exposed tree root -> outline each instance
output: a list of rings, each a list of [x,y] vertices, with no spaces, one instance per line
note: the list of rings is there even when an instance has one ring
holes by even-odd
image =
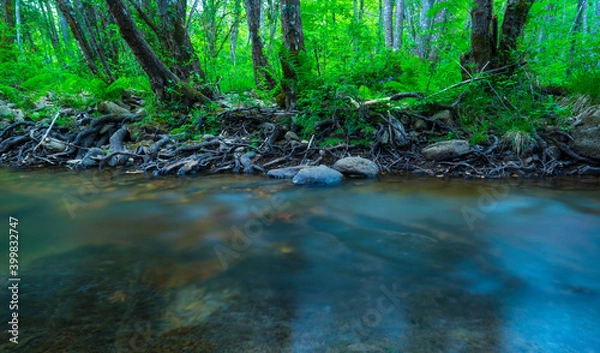
[[[386,115],[371,111],[369,119],[373,126],[378,127],[373,136],[373,143],[367,147],[359,147],[350,143],[350,135],[347,142],[325,147],[323,142],[333,130],[344,124],[335,117],[323,121],[309,141],[302,141],[290,132],[290,118],[298,112],[286,112],[272,108],[250,107],[224,111],[217,116],[222,128],[217,136],[207,135],[202,142],[177,142],[165,132],[155,129],[151,133],[131,124],[142,119],[137,114],[105,115],[94,119],[83,113],[73,119],[77,126],[71,130],[25,121],[13,123],[0,132],[0,165],[15,167],[28,167],[52,165],[73,168],[99,168],[116,167],[133,168],[158,175],[177,174],[233,172],[238,173],[264,173],[270,168],[303,165],[332,164],[338,159],[351,155],[359,155],[374,160],[382,171],[394,173],[411,173],[441,176],[457,176],[469,178],[501,178],[509,176],[534,177],[565,175],[600,175],[600,163],[579,155],[566,144],[571,138],[566,132],[551,128],[533,134],[536,143],[520,155],[508,150],[494,135],[482,146],[476,146],[468,153],[454,160],[439,162],[426,160],[419,152],[433,138],[439,139],[451,132],[459,136],[468,137],[466,131],[433,118],[402,111],[391,111]],[[399,99],[415,95],[411,93],[389,99]]]

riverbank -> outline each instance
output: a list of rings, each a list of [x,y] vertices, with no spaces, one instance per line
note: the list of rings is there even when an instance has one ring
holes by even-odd
[[[35,111],[24,113],[9,103],[0,102],[1,113],[5,116],[0,122],[0,166],[16,168],[43,167],[63,167],[73,169],[104,168],[126,168],[156,175],[206,173],[266,173],[270,170],[285,167],[331,165],[344,157],[353,156],[363,157],[375,163],[379,173],[405,173],[443,177],[486,178],[562,176],[569,175],[600,175],[600,143],[594,136],[599,127],[596,108],[580,98],[572,105],[572,125],[569,129],[550,125],[537,128],[529,134],[499,137],[492,134],[486,139],[475,144],[466,129],[460,126],[454,107],[440,107],[430,116],[390,107],[386,117],[380,107],[366,115],[370,129],[364,128],[346,141],[330,137],[343,120],[332,118],[316,122],[310,134],[302,130],[300,118],[306,116],[306,112],[288,111],[262,105],[234,107],[226,105],[210,116],[174,116],[181,121],[174,130],[156,123],[145,113],[141,103],[134,98],[116,102],[102,102],[84,112],[71,108],[62,108],[52,116],[34,121],[31,117]],[[374,109],[360,104],[356,109]]]

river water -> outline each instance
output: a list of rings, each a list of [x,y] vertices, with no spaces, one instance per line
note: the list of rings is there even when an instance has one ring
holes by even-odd
[[[175,352],[523,352],[600,353],[600,179],[471,181],[386,177],[376,180],[351,180],[334,187],[295,187],[288,181],[246,176],[213,176],[154,178],[141,174],[97,172],[0,171],[0,212],[8,246],[9,216],[19,219],[19,345],[9,342],[9,293],[3,289],[0,299],[3,329],[0,352],[96,352],[100,353]],[[2,251],[0,272],[5,290],[9,283],[7,251]]]

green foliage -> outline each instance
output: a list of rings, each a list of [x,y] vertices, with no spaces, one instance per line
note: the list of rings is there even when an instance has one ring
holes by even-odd
[[[100,90],[96,93],[101,98],[107,100],[112,100],[121,99],[125,92],[133,92],[137,94],[146,95],[151,92],[151,88],[148,79],[145,77],[139,76],[137,77],[120,77],[107,87]]]
[[[524,145],[530,142],[532,133],[537,129],[547,125],[554,125],[563,126],[569,113],[568,109],[558,104],[553,97],[544,95],[532,89],[532,85],[523,73],[517,73],[515,76],[498,80],[490,78],[471,83],[460,92],[455,92],[455,95],[461,94],[463,98],[460,107],[461,123],[471,135],[470,140],[472,144],[478,144],[486,141],[492,134],[511,142],[508,144],[514,146],[514,150],[520,153],[523,149]]]

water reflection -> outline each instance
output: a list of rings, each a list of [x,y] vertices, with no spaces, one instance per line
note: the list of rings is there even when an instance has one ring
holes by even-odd
[[[236,176],[152,179],[142,175],[31,172],[19,173],[0,171],[0,211],[20,218],[23,284],[22,327],[21,352],[485,352],[600,352],[600,184],[599,180],[505,181],[507,193],[482,207],[481,197],[497,184],[481,181],[387,178],[382,181],[349,182],[333,188],[295,188],[287,182]],[[482,213],[470,221],[465,218],[465,209]],[[14,347],[2,342],[0,351],[11,351]]]

